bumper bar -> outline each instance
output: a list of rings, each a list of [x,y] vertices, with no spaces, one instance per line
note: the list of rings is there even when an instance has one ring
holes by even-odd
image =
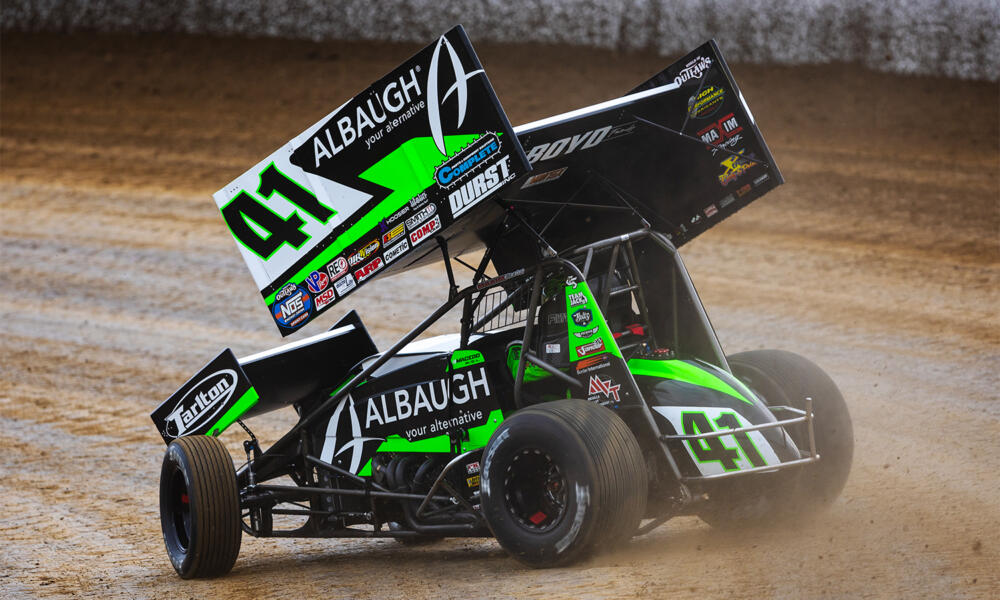
[[[716,432],[685,435],[661,435],[660,439],[664,441],[681,440],[681,441],[714,438],[754,431],[788,426],[803,423],[807,424],[809,451],[806,457],[778,464],[739,470],[720,474],[681,477],[683,482],[711,480],[733,477],[756,472],[771,472],[816,462],[821,458],[816,450],[814,428],[814,414],[812,408],[812,398],[806,397],[805,402],[806,406],[805,410],[798,409],[788,406],[780,406],[768,407],[773,412],[789,412],[798,416],[791,418],[763,424]]]

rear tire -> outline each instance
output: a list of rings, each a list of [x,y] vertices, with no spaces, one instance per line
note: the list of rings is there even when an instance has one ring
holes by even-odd
[[[719,494],[699,516],[714,526],[750,525],[772,523],[779,519],[795,519],[804,517],[826,508],[838,497],[846,482],[851,468],[854,441],[852,424],[846,404],[837,386],[821,368],[802,356],[782,350],[757,350],[735,354],[727,358],[734,375],[749,387],[770,406],[788,406],[804,410],[806,396],[813,400],[815,442],[820,461],[793,470],[761,475],[732,486],[719,482]],[[805,423],[785,428],[804,456],[809,452],[808,429]],[[778,418],[791,418],[780,414]]]
[[[168,555],[175,570],[184,579],[212,577],[227,574],[232,568],[240,550],[242,531],[237,482],[231,457],[221,442],[214,437],[192,436],[175,439],[169,446],[162,464],[160,484],[160,511],[163,536]]]
[[[482,505],[487,522],[502,547],[524,564],[538,568],[564,565],[584,557],[598,546],[610,548],[627,541],[634,533],[644,512],[648,486],[644,459],[636,439],[625,423],[612,411],[595,403],[579,400],[560,400],[533,406],[517,412],[497,429],[486,449],[483,462]]]

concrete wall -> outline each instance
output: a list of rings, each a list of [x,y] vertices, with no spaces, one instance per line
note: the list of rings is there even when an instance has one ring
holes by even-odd
[[[714,36],[731,62],[796,64],[838,61],[859,62],[877,70],[997,81],[1000,71],[1000,3],[992,0],[455,0],[4,0],[0,17],[2,30],[47,31],[176,32],[323,39],[375,39],[426,42],[456,23],[463,23],[474,41],[565,43],[619,49],[652,49],[666,56],[675,56]]]

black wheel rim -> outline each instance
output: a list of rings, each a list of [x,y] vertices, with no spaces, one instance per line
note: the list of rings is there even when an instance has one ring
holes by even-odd
[[[567,504],[567,486],[565,477],[557,464],[549,454],[537,449],[524,449],[515,455],[505,470],[505,504],[508,512],[523,528],[536,533],[544,533],[556,528],[565,516]]]
[[[170,476],[168,503],[167,509],[173,536],[181,551],[186,552],[189,546],[191,537],[191,521],[190,500],[186,482],[183,474],[179,469],[175,469]]]

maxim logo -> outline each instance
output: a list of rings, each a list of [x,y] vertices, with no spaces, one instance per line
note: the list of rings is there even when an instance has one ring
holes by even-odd
[[[470,73],[466,73],[457,52],[445,36],[442,36],[435,47],[431,60],[427,82],[428,116],[431,134],[437,148],[442,155],[447,155],[444,138],[440,111],[442,102],[454,93],[458,101],[457,122],[456,127],[461,127],[465,118],[468,99],[468,80],[477,75],[484,74],[484,69],[478,69]],[[444,96],[440,100],[438,91],[441,50],[446,49],[454,77],[454,82],[448,89]]]
[[[181,437],[206,425],[219,413],[224,409],[235,391],[237,382],[237,373],[231,369],[223,369],[207,376],[193,386],[165,417],[165,433],[167,437]]]

